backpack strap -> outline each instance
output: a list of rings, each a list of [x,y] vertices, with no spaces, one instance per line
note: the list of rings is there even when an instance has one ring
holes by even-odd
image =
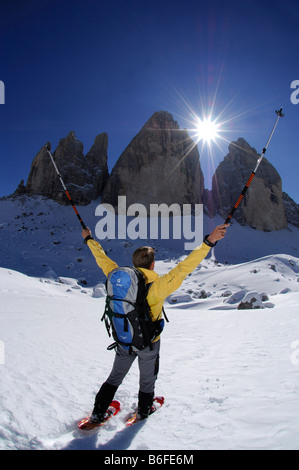
[[[169,323],[169,320],[166,314],[164,306],[162,306],[162,312],[164,317],[167,323],[168,321]],[[148,292],[153,283],[153,282],[146,284],[147,292],[148,295]]]
[[[168,321],[169,323],[169,320],[166,314],[166,312],[164,308],[164,305],[162,308],[163,315],[167,323]]]
[[[149,289],[152,283],[146,284],[144,276],[142,272],[138,269],[134,267],[134,271],[135,271],[140,283],[144,286],[144,291],[142,295],[141,299],[139,299],[141,305],[144,304],[144,308],[148,308],[149,315],[150,317],[150,308],[147,301],[147,297]],[[152,342],[147,328],[146,325],[146,315],[144,310],[142,309],[140,312],[139,321],[143,337],[145,341],[145,343],[152,351],[153,347]]]

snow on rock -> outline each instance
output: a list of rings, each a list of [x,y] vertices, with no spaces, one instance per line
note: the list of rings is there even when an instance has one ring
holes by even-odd
[[[103,283],[100,283],[93,288],[93,292],[92,296],[96,298],[105,297],[107,293],[105,286]]]
[[[176,292],[178,293],[170,294],[172,295],[168,296],[167,301],[172,304],[180,303],[185,302],[190,302],[193,300],[191,295],[187,293],[182,293]]]
[[[226,299],[222,302],[229,304],[238,304],[246,295],[246,290],[244,289],[240,289],[242,290],[239,290],[233,294],[232,294]]]
[[[243,298],[241,302],[239,303],[238,308],[239,310],[246,309],[257,309],[264,308],[264,306],[260,296],[257,292],[248,292]]]
[[[68,277],[64,277],[60,276],[58,278],[58,282],[60,282],[62,284],[69,285],[67,286],[73,287],[78,285],[78,280],[73,278]]]

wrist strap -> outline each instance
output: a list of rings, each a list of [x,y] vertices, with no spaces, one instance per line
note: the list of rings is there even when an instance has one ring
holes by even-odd
[[[93,237],[89,235],[84,239],[84,242],[86,245],[88,240],[93,240]]]
[[[214,243],[213,243],[208,240],[209,235],[210,234],[206,235],[204,239],[204,243],[210,247],[215,247],[217,243],[217,241]]]

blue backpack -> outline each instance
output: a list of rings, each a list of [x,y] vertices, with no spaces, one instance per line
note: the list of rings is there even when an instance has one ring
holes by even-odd
[[[144,277],[141,271],[136,268],[130,267],[117,267],[109,273],[106,283],[107,294],[106,299],[105,310],[101,320],[105,322],[109,337],[111,332],[115,342],[108,347],[109,350],[114,349],[118,344],[131,352],[133,348],[141,350],[149,346],[152,350],[152,341],[162,332],[164,325],[164,319],[152,321],[150,313],[150,309],[147,300],[147,295],[151,284],[146,285]],[[167,322],[168,320],[163,309],[164,315]]]

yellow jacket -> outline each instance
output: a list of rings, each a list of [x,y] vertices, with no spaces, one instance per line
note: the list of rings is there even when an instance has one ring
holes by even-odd
[[[195,248],[189,255],[166,274],[162,275],[158,275],[155,271],[142,268],[138,268],[143,274],[147,283],[152,283],[148,293],[147,299],[151,312],[152,320],[154,321],[161,318],[162,314],[162,309],[164,301],[170,294],[179,288],[183,281],[201,262],[208,254],[211,248],[203,242],[199,247]],[[102,270],[106,276],[114,269],[119,266],[107,256],[102,247],[98,242],[90,238],[87,243],[98,265]]]

